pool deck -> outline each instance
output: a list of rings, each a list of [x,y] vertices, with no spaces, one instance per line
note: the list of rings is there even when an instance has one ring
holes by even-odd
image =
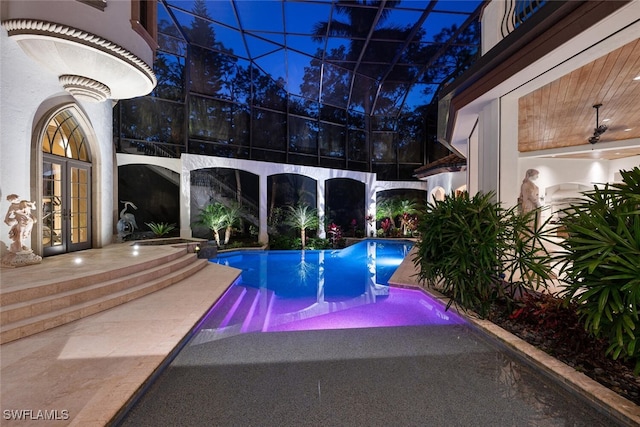
[[[464,312],[457,309],[452,305],[452,309],[463,316],[479,329],[486,333],[502,346],[539,369],[562,384],[571,391],[580,395],[590,401],[602,412],[607,413],[627,425],[640,425],[640,407],[600,384],[582,373],[563,363],[489,321],[482,319],[470,312]],[[449,299],[432,289],[425,289],[418,280],[412,260],[415,256],[415,249],[414,247],[389,281],[389,285],[414,288],[419,288],[447,304]]]
[[[2,425],[14,426],[33,425],[64,425],[93,426],[108,425],[131,400],[165,364],[215,302],[238,276],[239,270],[211,263],[188,279],[157,292],[108,310],[35,335],[4,344],[0,348],[1,367],[0,376],[2,400],[0,405],[3,412],[7,410],[58,411],[59,420],[3,421]],[[574,390],[584,395],[603,411],[610,413],[625,425],[640,425],[640,408],[595,382],[488,322],[470,317],[470,321],[500,342]],[[23,268],[0,271],[2,287],[20,277],[25,281],[38,280],[38,275],[46,275],[53,271],[63,271],[73,258],[73,253],[44,259],[39,268]],[[112,245],[94,260],[91,269],[116,268],[123,262],[123,252],[119,252],[117,245]],[[418,287],[410,254],[390,280],[394,285]],[[159,254],[167,250],[145,247],[145,256],[153,257],[156,250]]]
[[[0,369],[1,409],[6,410],[32,410],[34,418],[38,410],[57,411],[58,420],[46,421],[39,420],[21,421],[2,419],[1,425],[16,426],[34,425],[61,426],[100,426],[108,424],[172,353],[213,304],[239,275],[239,270],[211,263],[188,279],[159,291],[107,310],[43,332],[0,345]],[[78,253],[45,258],[39,266],[2,269],[0,276],[3,289],[12,288],[21,280],[23,284],[42,280],[53,274],[66,274],[70,277],[123,267],[130,262],[130,246],[116,244],[97,251],[97,255],[79,271],[72,262]],[[170,248],[166,246],[145,246],[140,249],[140,257],[151,258],[163,256]]]

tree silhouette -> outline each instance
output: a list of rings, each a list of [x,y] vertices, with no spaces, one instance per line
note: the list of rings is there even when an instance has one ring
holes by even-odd
[[[436,90],[429,88],[425,89],[425,95],[429,95],[434,92],[437,94],[442,88],[459,76],[473,64],[479,55],[480,25],[478,21],[475,21],[465,29],[461,31],[456,25],[444,29],[434,37],[435,44],[427,46],[420,54],[429,57],[433,57],[434,59],[423,75],[422,82],[429,83],[436,83],[438,86]],[[442,48],[446,48],[444,52],[439,52]]]
[[[334,66],[325,66],[323,83],[323,93],[340,94],[336,98],[344,100],[345,95],[350,97],[350,104],[361,106],[366,114],[371,114],[374,100],[384,109],[387,104],[395,103],[391,93],[378,92],[378,83],[389,70],[388,59],[396,57],[410,33],[411,27],[401,28],[393,26],[384,27],[383,24],[393,8],[400,4],[400,1],[340,0],[335,5],[336,15],[347,17],[344,21],[337,19],[319,22],[314,25],[312,40],[319,42],[325,41],[327,37],[343,37],[349,39],[349,49],[332,49],[327,56]],[[305,81],[318,81],[320,76],[319,61],[312,61],[311,66],[305,70]],[[347,64],[361,62],[353,73],[347,69]],[[345,89],[351,88],[351,80],[354,87],[350,94],[344,94]],[[369,49],[364,49],[364,43],[370,42]],[[383,5],[383,9],[378,16],[378,9]]]

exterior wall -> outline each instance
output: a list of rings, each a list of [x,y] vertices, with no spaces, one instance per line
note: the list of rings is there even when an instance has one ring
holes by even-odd
[[[131,17],[132,6],[130,1],[116,0],[109,0],[104,10],[76,1],[64,0],[13,0],[9,1],[3,0],[2,11],[2,20],[10,19],[27,18],[41,20],[63,24],[86,31],[110,41],[128,50],[148,64],[153,64],[153,51],[144,39],[132,28]]]
[[[572,39],[533,62],[520,72],[503,80],[457,112],[454,130],[449,143],[467,157],[469,194],[497,190],[499,199],[506,205],[515,205],[526,169],[541,167],[539,183],[540,189],[562,182],[608,182],[616,180],[616,172],[620,169],[632,167],[638,163],[637,157],[609,162],[596,162],[589,160],[544,159],[527,157],[532,153],[521,154],[518,150],[518,98],[568,73],[637,38],[640,25],[640,2],[629,3]],[[486,5],[482,15],[482,53],[486,55],[501,39],[500,22],[505,2],[494,0]],[[548,173],[542,172],[549,166]],[[495,169],[497,177],[493,175]]]
[[[192,233],[190,222],[191,208],[190,172],[198,169],[219,167],[239,169],[256,174],[259,179],[259,202],[261,207],[267,206],[267,178],[272,175],[285,173],[298,174],[313,178],[317,184],[317,208],[320,215],[320,227],[318,231],[319,237],[325,237],[323,215],[325,208],[324,194],[326,181],[335,178],[347,178],[362,182],[365,186],[365,198],[366,214],[376,214],[376,192],[391,189],[414,189],[427,190],[427,183],[423,181],[400,182],[392,181],[377,181],[375,174],[371,173],[295,165],[263,162],[247,160],[185,154],[179,159],[170,159],[146,156],[124,154],[118,153],[117,158],[117,165],[136,164],[151,164],[165,167],[181,174],[180,193],[180,235],[185,238],[191,237]],[[260,209],[259,241],[268,242],[266,209]],[[375,225],[367,225],[366,233],[375,232]],[[451,179],[452,185],[461,179]]]
[[[500,41],[503,39],[501,32],[501,19],[504,14],[506,1],[491,1],[486,6],[483,11],[481,19],[482,23],[481,30],[481,52],[483,56]]]
[[[365,183],[365,203],[375,214],[375,201],[376,181],[375,174],[369,173],[295,165],[263,162],[247,160],[183,154],[182,158],[181,185],[181,218],[180,231],[182,237],[191,237],[191,230],[189,219],[191,215],[190,208],[190,171],[204,168],[221,167],[241,169],[259,176],[260,194],[260,217],[259,240],[263,242],[268,242],[267,223],[267,211],[261,207],[267,206],[267,194],[266,187],[267,177],[271,175],[285,173],[299,174],[313,178],[317,181],[317,189],[318,195],[316,208],[321,215],[318,236],[325,237],[325,233],[322,214],[325,210],[324,201],[325,180],[333,178],[348,178]]]
[[[41,178],[35,171],[39,170],[41,158],[33,148],[34,132],[39,121],[54,107],[75,102],[73,98],[63,90],[58,81],[58,77],[40,68],[32,59],[25,55],[15,41],[11,40],[4,29],[0,29],[0,49],[2,56],[0,74],[0,138],[0,209],[5,213],[8,206],[6,199],[7,194],[15,193],[23,198],[35,201],[39,200],[39,182]],[[91,128],[85,128],[89,137],[93,161],[93,191],[94,203],[93,246],[98,247],[110,243],[113,235],[113,183],[112,108],[111,100],[96,104],[75,104],[83,114]],[[32,248],[38,253],[39,235],[35,227],[32,236]],[[5,243],[8,238],[8,227],[3,223],[0,229],[0,239]],[[36,212],[37,218],[41,214]]]
[[[446,195],[452,195],[457,189],[466,188],[466,183],[467,179],[465,170],[458,172],[452,172],[442,173],[426,178],[427,186],[428,202],[433,202],[432,197],[436,189],[441,188]]]

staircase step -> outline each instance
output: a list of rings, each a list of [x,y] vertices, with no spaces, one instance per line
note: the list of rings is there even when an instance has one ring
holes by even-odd
[[[262,331],[268,319],[268,313],[271,306],[271,302],[275,295],[271,290],[264,288],[258,288],[239,286],[232,286],[219,301],[209,316],[202,324],[200,329],[192,339],[189,345],[196,345],[237,335],[242,333]]]
[[[0,336],[0,345],[20,338],[38,333],[108,309],[167,287],[191,276],[208,264],[208,260],[198,259],[191,254],[189,257],[191,261],[185,265],[176,264],[180,267],[167,272],[163,275],[133,286],[93,299],[75,304],[71,306],[61,308],[42,314],[9,323],[3,326]]]
[[[49,280],[28,286],[21,287],[14,290],[6,290],[0,293],[0,307],[8,306],[22,302],[30,301],[38,298],[74,290],[97,283],[115,279],[131,275],[143,270],[149,269],[169,263],[176,259],[185,256],[186,250],[180,250],[154,259],[106,271],[102,271],[92,274],[87,274],[72,278],[66,277],[53,277]]]
[[[84,302],[142,284],[152,279],[165,276],[173,271],[189,265],[193,262],[194,254],[185,254],[181,257],[173,259],[166,263],[128,275],[82,287],[36,298],[0,307],[0,325],[4,325],[30,317],[36,316]]]

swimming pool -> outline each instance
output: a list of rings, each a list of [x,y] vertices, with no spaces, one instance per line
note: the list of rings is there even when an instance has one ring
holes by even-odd
[[[409,241],[366,240],[341,250],[269,251],[248,250],[220,254],[211,262],[242,269],[240,277],[219,300],[203,322],[192,343],[196,344],[242,333],[400,326],[454,324],[465,322],[453,312],[445,311],[444,305],[419,290],[390,287],[388,281],[414,244]]]

